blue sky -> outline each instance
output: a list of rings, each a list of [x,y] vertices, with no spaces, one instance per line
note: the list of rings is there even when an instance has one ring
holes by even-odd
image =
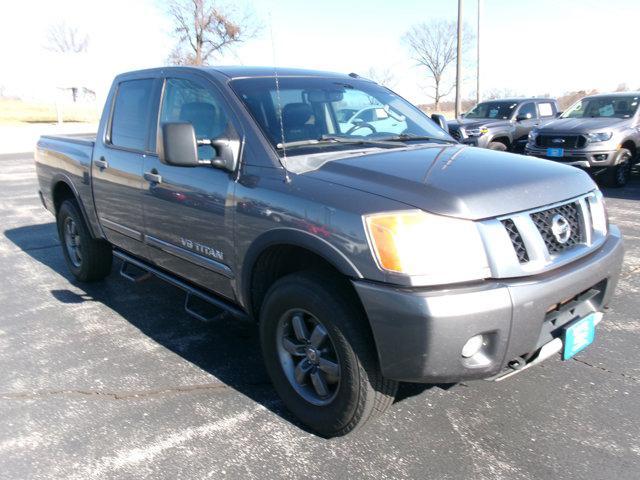
[[[504,89],[525,95],[546,94],[558,95],[569,90],[587,88],[612,89],[625,82],[634,88],[640,88],[636,33],[640,16],[639,0],[483,0],[482,63],[482,84],[485,90]],[[172,46],[171,27],[162,0],[60,0],[54,1],[36,0],[28,2],[5,2],[0,20],[0,83],[8,91],[44,98],[53,86],[80,80],[93,86],[101,96],[115,73],[162,64]],[[269,26],[273,29],[277,64],[281,65],[349,72],[365,73],[371,68],[391,68],[395,73],[397,91],[416,103],[426,102],[427,80],[422,70],[416,67],[400,38],[411,25],[433,19],[456,19],[457,0],[321,0],[257,0],[244,3],[256,13],[264,26],[261,37],[244,44],[218,61],[223,64],[271,65],[274,60]],[[62,58],[43,49],[47,26],[64,20],[90,33],[90,51],[78,59]],[[475,89],[473,64],[475,53],[472,48],[465,57],[469,64],[463,90],[469,95]],[[465,18],[474,33],[477,0],[465,0]]]

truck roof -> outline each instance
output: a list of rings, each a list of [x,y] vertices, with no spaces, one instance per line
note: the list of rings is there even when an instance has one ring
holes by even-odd
[[[623,92],[601,93],[586,96],[585,98],[607,97],[616,97],[621,96],[619,97],[634,96],[640,96],[640,92],[638,91],[627,91]]]
[[[167,66],[126,72],[118,75],[118,77],[135,75],[147,73],[155,73],[164,72],[172,70],[182,70],[186,69],[203,71],[225,76],[230,79],[253,77],[273,77],[277,74],[280,77],[294,76],[298,77],[302,76],[311,77],[335,77],[347,79],[354,77],[369,80],[356,74],[348,74],[333,72],[314,70],[295,68],[259,66]]]
[[[528,101],[556,101],[556,98],[544,97],[514,97],[510,98],[499,98],[482,100],[480,103],[492,102],[495,101],[514,102],[518,103]]]

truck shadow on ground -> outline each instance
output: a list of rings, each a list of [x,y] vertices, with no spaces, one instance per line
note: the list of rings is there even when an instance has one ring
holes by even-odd
[[[68,288],[52,289],[50,294],[62,304],[79,304],[87,302],[97,302],[102,303],[154,341],[205,371],[219,381],[232,388],[302,429],[306,430],[286,409],[274,391],[263,365],[257,328],[253,322],[237,320],[227,315],[210,322],[203,322],[192,317],[183,310],[184,294],[181,290],[154,277],[142,283],[132,283],[119,275],[120,262],[115,260],[112,274],[103,281],[92,283],[78,283],[67,270],[59,244],[54,223],[13,228],[4,232],[6,237],[37,261],[61,275],[73,286],[73,290]],[[395,403],[421,394],[434,387],[446,389],[452,385],[429,385],[401,384]]]

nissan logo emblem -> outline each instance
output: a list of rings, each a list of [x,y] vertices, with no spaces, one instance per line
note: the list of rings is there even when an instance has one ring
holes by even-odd
[[[561,244],[565,244],[569,239],[571,235],[571,227],[568,220],[560,214],[556,214],[552,219],[551,224],[551,229],[554,236],[557,242]]]

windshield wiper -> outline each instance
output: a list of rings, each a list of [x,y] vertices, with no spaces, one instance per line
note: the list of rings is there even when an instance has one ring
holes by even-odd
[[[420,141],[429,141],[449,143],[453,144],[457,144],[458,142],[454,140],[450,140],[445,138],[441,138],[430,136],[423,136],[404,134],[400,134],[395,136],[381,138],[380,141],[389,142],[402,142],[415,140]]]
[[[319,146],[317,147],[339,144],[364,145],[375,145],[389,147],[399,147],[404,146],[397,143],[401,139],[395,140],[380,139],[382,140],[359,138],[349,138],[337,136],[323,135],[318,139],[311,139],[279,143],[276,146],[277,149],[282,149],[309,146]]]

